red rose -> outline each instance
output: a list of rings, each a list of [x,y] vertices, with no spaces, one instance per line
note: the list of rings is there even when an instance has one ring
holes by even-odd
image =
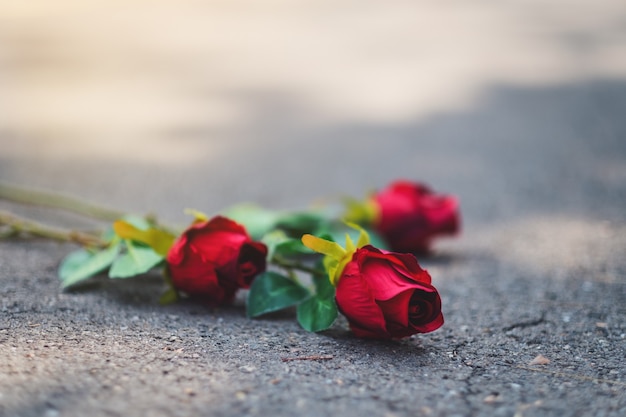
[[[184,292],[193,297],[202,298],[212,305],[224,304],[232,301],[238,288],[249,288],[255,276],[266,269],[267,246],[259,242],[252,241],[243,226],[227,218],[218,216],[210,220],[194,224],[183,233],[174,243],[167,256],[168,267],[172,282],[175,288]]]
[[[453,196],[436,194],[425,185],[403,181],[398,181],[374,195],[373,200],[377,208],[378,214],[374,224],[375,228],[385,239],[393,250],[400,252],[427,252],[434,237],[442,235],[449,235],[456,234],[460,228],[460,217],[457,199]]]
[[[399,338],[418,333],[432,332],[442,326],[444,321],[441,309],[441,300],[436,288],[431,285],[431,278],[427,271],[421,269],[414,255],[386,252],[368,245],[356,250],[350,261],[346,264],[336,286],[336,300],[339,310],[346,316],[355,335],[359,337],[376,338]]]

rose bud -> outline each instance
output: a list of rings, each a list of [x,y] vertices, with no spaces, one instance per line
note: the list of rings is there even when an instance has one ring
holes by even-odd
[[[243,226],[225,217],[217,216],[208,221],[197,222],[190,227],[175,241],[166,258],[169,274],[174,287],[192,297],[201,299],[212,305],[231,303],[238,288],[249,288],[255,276],[264,271],[266,267],[267,247],[263,244],[252,240]]]
[[[436,194],[425,185],[406,181],[397,181],[374,195],[372,199],[375,212],[373,222],[374,229],[380,233],[394,251],[403,252],[428,252],[433,239],[438,236],[456,234],[460,229],[460,218],[458,201],[455,196]]]
[[[435,287],[431,285],[431,278],[427,271],[422,269],[413,255],[396,253],[380,250],[370,245],[356,249],[351,259],[345,266],[336,286],[336,303],[341,313],[348,319],[351,329],[356,336],[367,338],[401,338],[414,334],[434,331],[443,325],[444,319],[441,310],[441,299]]]

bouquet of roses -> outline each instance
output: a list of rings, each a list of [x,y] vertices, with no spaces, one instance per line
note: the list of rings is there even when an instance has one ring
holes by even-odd
[[[414,254],[429,252],[436,237],[456,234],[460,228],[458,200],[453,196],[437,194],[425,185],[406,181],[398,181],[363,200],[346,199],[343,216],[332,216],[323,211],[276,212],[249,205],[238,206],[212,217],[191,209],[194,220],[182,234],[160,224],[155,219],[117,214],[111,228],[99,236],[85,233],[56,234],[37,225],[0,212],[0,232],[7,236],[23,232],[79,242],[84,247],[71,253],[60,264],[59,275],[63,289],[71,287],[107,270],[109,278],[128,278],[144,274],[161,266],[168,288],[161,298],[162,303],[173,302],[182,297],[188,297],[213,307],[232,303],[239,289],[248,289],[246,306],[248,317],[254,317],[291,307],[296,307],[298,323],[308,331],[320,331],[329,328],[340,313],[346,317],[353,333],[358,337],[377,338],[399,338],[435,330],[443,324],[440,296],[427,271],[421,268]],[[0,197],[20,199],[14,188],[0,185]]]

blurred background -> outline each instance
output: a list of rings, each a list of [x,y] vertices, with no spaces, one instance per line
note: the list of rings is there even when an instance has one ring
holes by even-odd
[[[616,213],[595,206],[578,188],[581,181],[604,183],[598,192],[613,193],[626,179],[623,157],[626,62],[626,6],[623,0],[398,1],[342,0],[212,0],[68,0],[46,1],[24,0],[0,4],[0,179],[77,195],[126,210],[155,211],[168,219],[183,220],[182,210],[190,206],[210,213],[240,201],[254,201],[273,208],[304,207],[315,199],[344,193],[358,197],[399,177],[425,181],[439,191],[460,194],[464,212],[475,224],[533,210],[579,210],[605,219]],[[588,159],[589,141],[597,141],[598,157]]]

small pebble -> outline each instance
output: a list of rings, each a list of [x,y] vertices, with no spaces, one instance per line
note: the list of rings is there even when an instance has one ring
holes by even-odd
[[[550,360],[544,356],[540,354],[539,353],[533,360],[528,363],[528,365],[545,365],[550,363]]]
[[[256,369],[256,367],[251,365],[245,365],[240,367],[239,366],[239,370],[246,373],[251,373],[255,371]]]

